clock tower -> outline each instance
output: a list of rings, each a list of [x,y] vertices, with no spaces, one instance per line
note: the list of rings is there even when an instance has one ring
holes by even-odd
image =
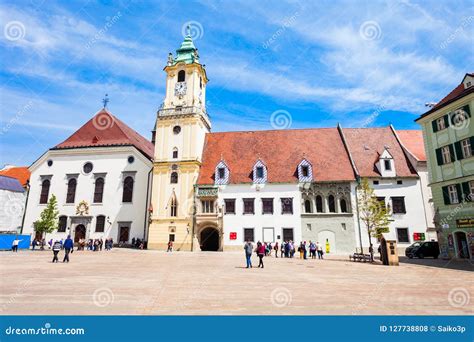
[[[204,65],[200,64],[198,52],[189,33],[174,56],[170,53],[164,70],[167,74],[165,99],[157,115],[156,125],[153,134],[155,145],[150,214],[150,222],[148,238],[148,249],[166,249],[169,241],[173,241],[173,249],[178,250],[190,250],[200,248],[193,241],[194,189],[201,165],[205,134],[210,132],[211,124],[205,108],[205,89],[208,81]]]

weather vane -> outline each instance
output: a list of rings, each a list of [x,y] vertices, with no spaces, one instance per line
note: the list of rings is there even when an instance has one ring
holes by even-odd
[[[108,94],[105,94],[105,96],[102,100],[103,104],[103,108],[106,108],[109,101]]]
[[[186,28],[187,36],[190,36],[191,35],[190,30],[191,30],[190,25],[187,25]]]

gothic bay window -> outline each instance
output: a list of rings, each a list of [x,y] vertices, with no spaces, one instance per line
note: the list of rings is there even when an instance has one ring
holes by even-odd
[[[102,203],[103,199],[104,183],[104,178],[100,177],[95,180],[94,195],[93,202],[96,203]]]
[[[123,184],[123,191],[122,202],[125,203],[131,203],[132,201],[133,194],[134,180],[132,176],[128,176],[124,179]]]
[[[293,198],[281,198],[282,208],[282,214],[293,214]]]
[[[392,204],[392,213],[395,214],[405,214],[406,212],[404,197],[393,197],[391,198]]]
[[[173,217],[177,217],[177,209],[178,209],[177,205],[177,201],[175,197],[174,196],[171,200],[170,209],[170,216]]]
[[[67,189],[66,203],[74,203],[75,201],[75,196],[76,192],[77,182],[76,178],[70,178],[68,182]]]
[[[67,216],[60,216],[58,222],[58,227],[57,231],[60,232],[66,232],[67,224]]]
[[[214,213],[214,200],[202,200],[202,212],[205,213]]]
[[[46,204],[48,201],[50,186],[51,183],[49,179],[46,179],[42,181],[41,188],[40,200],[39,203],[42,204]]]
[[[273,214],[274,209],[273,206],[273,198],[263,198],[262,201],[262,214]]]
[[[225,206],[225,214],[235,214],[235,199],[226,199],[224,200]]]
[[[244,209],[243,214],[253,215],[255,213],[254,208],[254,198],[245,198],[243,199]]]
[[[329,195],[328,198],[328,204],[329,212],[334,213],[336,212],[335,197],[333,195]]]
[[[323,200],[321,195],[317,195],[316,198],[316,210],[318,213],[322,213],[323,211]]]
[[[170,178],[170,183],[173,184],[177,184],[178,182],[178,173],[176,172],[172,172]]]
[[[340,200],[340,208],[342,213],[346,213],[348,212],[347,203],[345,199],[343,198],[341,199]]]
[[[95,232],[104,232],[105,226],[105,216],[101,215],[98,215],[96,219],[96,223]]]

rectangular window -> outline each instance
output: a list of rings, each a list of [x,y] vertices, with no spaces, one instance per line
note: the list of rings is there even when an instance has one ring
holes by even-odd
[[[392,167],[391,169],[391,161],[389,160],[384,160],[384,167],[386,171],[391,171]]]
[[[262,214],[273,214],[274,209],[273,206],[273,198],[262,198]]]
[[[408,243],[410,242],[408,228],[397,228],[397,239],[398,243]]]
[[[393,197],[391,198],[392,202],[392,210],[393,214],[405,214],[406,212],[404,197]]]
[[[202,212],[205,213],[213,213],[214,211],[214,200],[202,200]]]
[[[244,228],[244,235],[243,233],[244,239],[244,243],[245,241],[249,241],[254,242],[255,241],[254,236],[254,228]]]
[[[175,234],[169,234],[169,241],[174,242],[175,240]]]
[[[95,231],[98,232],[104,232],[105,224],[105,216],[97,216],[96,221],[96,226]]]
[[[218,168],[218,178],[221,179],[225,179],[225,168]]]
[[[224,200],[225,204],[225,214],[235,214],[235,199],[226,199]]]
[[[264,171],[263,167],[257,167],[256,170],[256,177],[259,178],[264,178]]]
[[[282,228],[283,234],[283,241],[294,241],[293,228]]]
[[[307,230],[310,231],[312,230],[312,225],[310,223],[307,223],[306,227],[307,225]]]
[[[379,183],[379,181],[378,180],[374,180],[373,183],[373,185],[378,185]]]
[[[307,166],[302,166],[302,176],[305,177],[309,177],[309,167]]]
[[[263,242],[269,243],[273,243],[274,241],[274,228],[272,227],[264,227],[263,230]]]
[[[244,214],[254,214],[254,198],[245,198],[243,199],[244,209]]]
[[[293,214],[293,201],[292,203],[293,198],[281,198],[282,208],[282,214]]]
[[[401,180],[397,180],[397,184],[400,185],[404,184],[403,183],[403,181]]]
[[[451,155],[449,146],[445,146],[441,148],[441,152],[442,156],[443,164],[446,164],[451,163]]]
[[[456,185],[449,185],[448,188],[449,199],[451,204],[457,204],[459,203],[459,199]]]
[[[461,141],[462,154],[464,158],[468,158],[472,156],[472,152],[470,139],[469,138]]]
[[[446,128],[445,121],[444,117],[442,117],[438,119],[437,118],[436,123],[438,131],[442,130]]]

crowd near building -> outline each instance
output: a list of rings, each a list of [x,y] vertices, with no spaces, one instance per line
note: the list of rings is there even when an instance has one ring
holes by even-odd
[[[0,179],[2,199],[11,196],[28,198],[22,219],[10,225],[35,238],[35,222],[53,194],[57,197],[59,214],[58,229],[45,239],[64,239],[70,234],[75,242],[92,239],[112,239],[118,243],[129,244],[134,240],[146,241],[146,248],[166,250],[171,240],[175,250],[207,250],[211,251],[242,250],[245,240],[273,243],[311,241],[323,244],[329,253],[346,254],[369,246],[369,235],[358,214],[358,189],[361,179],[368,179],[378,200],[383,203],[390,215],[390,228],[385,238],[396,241],[401,250],[416,241],[440,240],[442,255],[473,259],[474,251],[474,140],[474,125],[469,124],[474,98],[474,75],[467,74],[461,84],[446,97],[419,118],[422,130],[397,130],[393,126],[374,128],[347,128],[342,125],[330,128],[294,129],[211,133],[212,121],[206,110],[206,87],[209,80],[191,36],[187,36],[175,55],[170,53],[164,70],[166,74],[166,96],[155,121],[151,142],[111,114],[106,105],[70,137],[47,151],[28,168],[31,173],[27,187]]]

